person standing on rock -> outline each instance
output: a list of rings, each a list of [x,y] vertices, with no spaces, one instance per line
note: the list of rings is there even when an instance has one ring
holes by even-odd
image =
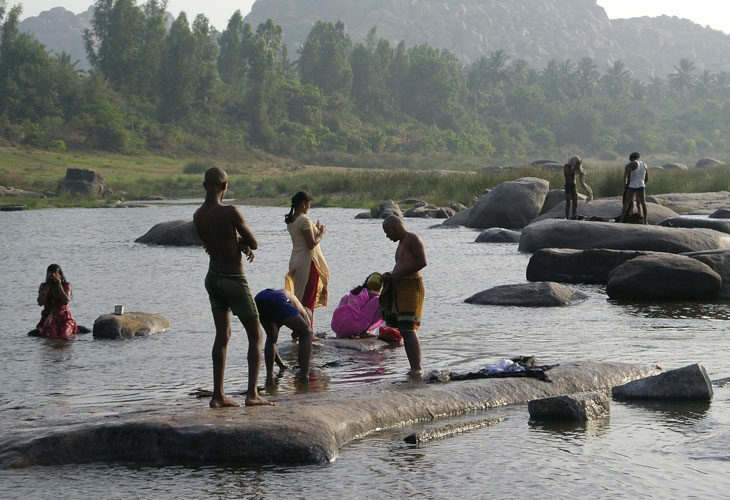
[[[580,157],[576,155],[571,157],[568,162],[564,165],[565,191],[565,198],[566,202],[565,211],[565,218],[568,219],[575,217],[577,210],[577,206],[578,200],[577,196],[576,175],[585,190],[587,194],[586,203],[590,203],[593,198],[592,189],[585,182],[585,177],[586,173],[582,166],[582,161]]]
[[[227,397],[223,389],[227,345],[230,338],[230,312],[238,316],[246,331],[248,339],[248,387],[245,402],[246,406],[274,405],[258,395],[257,383],[261,359],[261,342],[262,336],[258,320],[258,313],[244,274],[241,253],[245,254],[250,263],[254,257],[253,250],[257,250],[257,241],[245,223],[242,215],[235,206],[222,204],[222,200],[227,188],[227,174],[217,166],[207,169],[204,177],[205,201],[194,214],[194,225],[209,256],[209,269],[205,279],[205,286],[209,296],[216,331],[216,335],[212,351],[214,379],[214,388],[210,406],[214,408],[240,406],[237,402]]]
[[[383,230],[390,241],[399,242],[395,254],[395,264],[392,270],[383,274],[383,295],[393,298],[396,313],[395,324],[390,314],[385,318],[389,326],[398,328],[403,338],[404,345],[410,366],[409,375],[418,376],[422,374],[420,341],[416,332],[420,326],[420,319],[425,292],[420,272],[427,264],[424,246],[422,240],[415,234],[407,231],[401,218],[392,214],[383,221]]]
[[[627,189],[622,212],[621,221],[625,223],[629,211],[629,207],[633,204],[635,198],[637,199],[644,224],[648,224],[648,216],[645,195],[645,187],[648,180],[648,169],[645,163],[640,160],[640,155],[637,151],[630,154],[630,161],[625,172],[625,178],[628,177]]]

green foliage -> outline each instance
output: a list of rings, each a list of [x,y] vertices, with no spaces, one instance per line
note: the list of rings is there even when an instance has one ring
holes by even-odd
[[[186,163],[183,169],[183,174],[202,174],[208,169],[212,167],[216,166],[214,162],[208,161],[198,160],[194,160]]]

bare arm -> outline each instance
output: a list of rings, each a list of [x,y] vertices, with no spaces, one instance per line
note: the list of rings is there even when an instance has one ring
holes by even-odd
[[[305,320],[308,325],[311,324],[311,317],[309,312],[301,303],[294,294],[287,290],[283,289],[281,290],[285,295],[289,301],[298,311],[300,316]]]
[[[417,273],[427,265],[424,246],[420,238],[414,234],[410,233],[404,239],[406,257],[399,259],[390,274],[393,279],[398,279],[402,277]]]
[[[256,250],[258,247],[256,238],[246,224],[242,215],[239,210],[234,207],[233,208],[232,216],[234,225],[240,237],[239,240],[239,245],[247,246],[249,250]],[[248,255],[244,250],[244,254]]]

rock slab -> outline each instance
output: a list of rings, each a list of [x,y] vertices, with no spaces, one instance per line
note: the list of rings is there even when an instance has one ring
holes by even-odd
[[[520,239],[521,233],[517,231],[501,228],[491,228],[483,231],[478,235],[475,241],[477,243],[518,243]]]
[[[652,252],[625,250],[599,249],[583,250],[556,248],[547,248],[536,251],[531,257],[526,270],[526,279],[531,282],[542,281],[549,281],[561,283],[586,284],[607,284],[609,274],[617,267],[627,261],[642,255],[647,255]]]
[[[121,315],[111,314],[106,314],[99,317],[95,320],[93,327],[93,337],[99,339],[130,339],[136,337],[149,335],[164,332],[170,328],[170,324],[168,320],[158,315],[142,312],[127,312]]]
[[[593,391],[552,397],[533,400],[528,403],[528,409],[531,419],[540,421],[549,420],[565,420],[579,422],[585,422],[610,416],[610,401],[607,395],[602,392]]]
[[[613,388],[612,393],[614,398],[626,400],[632,399],[655,400],[695,400],[708,401],[712,399],[713,395],[712,383],[709,378],[704,367],[698,364],[693,364],[688,366],[630,382]]]
[[[632,250],[677,253],[730,248],[730,235],[709,229],[695,228],[676,228],[630,224],[554,219],[549,219],[533,223],[523,229],[518,251],[532,253],[544,248],[569,248],[578,249],[601,248],[620,250]]]

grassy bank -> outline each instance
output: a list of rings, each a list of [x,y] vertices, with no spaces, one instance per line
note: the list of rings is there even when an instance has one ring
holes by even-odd
[[[531,166],[522,168],[491,171],[476,168],[478,161],[445,171],[434,168],[444,164],[432,159],[416,165],[411,158],[411,167],[394,169],[332,166],[301,165],[289,159],[263,155],[223,160],[196,160],[151,156],[130,156],[95,153],[56,153],[0,148],[0,185],[36,192],[54,191],[69,166],[90,168],[105,177],[105,184],[114,194],[101,201],[66,196],[43,198],[0,198],[1,204],[23,204],[30,208],[57,206],[88,206],[115,202],[121,198],[129,200],[150,196],[173,198],[201,197],[202,193],[202,173],[206,167],[214,164],[228,170],[230,194],[240,201],[285,205],[293,193],[302,189],[312,192],[318,206],[369,207],[386,199],[401,200],[415,197],[440,206],[452,201],[469,205],[487,189],[505,181],[531,176],[547,179],[552,188],[563,188],[562,171]],[[730,191],[730,169],[723,166],[705,169],[650,171],[649,194],[680,192]],[[588,172],[587,182],[593,188],[596,198],[621,195],[623,166],[620,162],[585,161]],[[454,159],[448,166],[457,166]]]

